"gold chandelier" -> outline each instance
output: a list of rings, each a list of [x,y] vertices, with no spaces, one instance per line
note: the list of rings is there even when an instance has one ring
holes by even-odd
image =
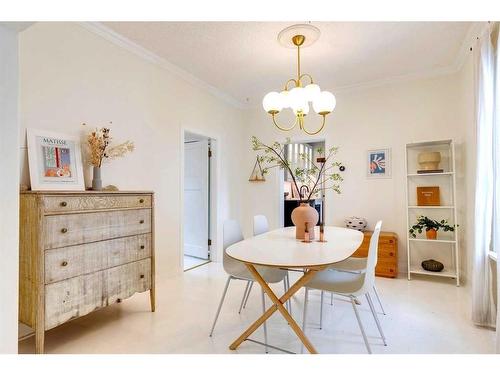
[[[278,36],[278,41],[283,45],[287,47],[297,48],[297,79],[291,78],[285,83],[283,91],[279,92],[269,92],[263,99],[263,107],[272,117],[273,122],[277,128],[283,131],[287,131],[291,130],[298,124],[301,130],[310,135],[318,134],[325,127],[326,116],[332,112],[336,104],[335,96],[330,92],[321,90],[319,86],[315,84],[311,75],[306,73],[301,73],[300,53],[301,49],[311,45],[319,38],[319,29],[309,24],[300,24],[291,26],[281,31]],[[310,102],[316,113],[322,117],[321,125],[317,131],[308,131],[305,127],[304,120],[310,109]],[[276,116],[285,108],[290,108],[295,115],[295,121],[290,127],[284,127],[278,124]],[[308,84],[304,87],[304,81]]]

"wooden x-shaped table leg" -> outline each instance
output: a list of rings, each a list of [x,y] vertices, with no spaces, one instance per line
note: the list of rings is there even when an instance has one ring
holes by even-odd
[[[268,319],[278,310],[290,325],[292,329],[302,342],[311,354],[317,354],[317,352],[302,330],[288,312],[284,305],[292,296],[314,276],[316,272],[320,271],[326,267],[309,268],[300,279],[291,286],[281,298],[278,298],[262,277],[257,271],[253,264],[245,263],[250,272],[254,277],[274,304],[237,339],[230,345],[229,349],[234,350]]]

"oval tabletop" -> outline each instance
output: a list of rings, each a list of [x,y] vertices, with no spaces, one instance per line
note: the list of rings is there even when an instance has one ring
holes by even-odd
[[[263,234],[249,238],[232,245],[226,249],[226,253],[231,257],[237,260],[257,265],[292,268],[304,268],[329,265],[344,260],[353,254],[359,247],[363,240],[363,234],[355,230],[338,227],[325,227],[325,233],[324,237],[327,242],[317,242],[317,238],[313,242],[305,243],[295,238],[295,227],[286,227],[267,232]],[[317,227],[315,232],[319,235]]]

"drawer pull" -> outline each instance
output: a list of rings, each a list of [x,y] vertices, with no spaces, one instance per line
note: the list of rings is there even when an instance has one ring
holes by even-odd
[[[63,261],[61,264],[61,266],[65,267],[66,265],[67,267],[68,263],[67,261]]]
[[[144,203],[144,199],[141,198],[139,201],[139,203],[142,203],[140,204]]]
[[[389,243],[393,243],[394,241],[393,240],[389,240]]]
[[[142,279],[144,279],[145,275],[143,274],[141,274],[140,277]]]
[[[394,256],[394,253],[392,252],[389,253],[390,256]]]
[[[66,228],[62,228],[61,231],[63,233],[67,233],[68,231],[68,229]]]
[[[122,301],[119,297],[116,301],[117,303],[121,303]]]
[[[59,204],[63,207],[66,207],[67,206],[67,202],[65,201],[63,201]]]
[[[146,246],[142,245],[141,244],[140,249],[144,249],[145,247]]]
[[[145,223],[144,222],[144,220],[142,219],[138,222],[141,224]]]

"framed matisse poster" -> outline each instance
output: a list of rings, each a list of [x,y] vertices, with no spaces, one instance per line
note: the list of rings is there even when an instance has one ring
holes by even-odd
[[[76,137],[48,131],[33,129],[27,129],[29,170],[32,190],[79,190],[84,191],[85,187],[83,175],[83,167],[79,139]]]
[[[367,153],[367,178],[391,178],[391,149],[387,149],[369,150]]]

